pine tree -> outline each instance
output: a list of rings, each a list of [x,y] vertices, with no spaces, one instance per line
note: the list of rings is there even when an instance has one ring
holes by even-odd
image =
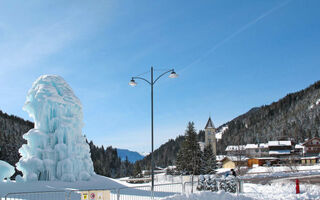
[[[215,171],[217,167],[216,162],[216,157],[213,153],[211,144],[210,144],[206,146],[205,145],[204,151],[202,155],[201,164],[201,174],[214,174],[217,172]]]
[[[142,170],[141,172],[141,167],[139,162],[136,162],[134,165],[134,169],[133,173],[134,177],[138,177],[141,176]]]
[[[178,153],[177,155],[177,159],[176,166],[177,164],[177,169],[183,173],[191,174],[195,175],[200,173],[201,155],[201,151],[199,145],[197,141],[197,135],[194,127],[194,123],[193,122],[189,122],[185,134],[185,139],[182,144],[181,148]]]

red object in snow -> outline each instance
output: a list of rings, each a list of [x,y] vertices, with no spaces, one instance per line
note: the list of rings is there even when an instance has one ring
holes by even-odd
[[[296,179],[296,194],[299,194],[300,192],[299,179]]]

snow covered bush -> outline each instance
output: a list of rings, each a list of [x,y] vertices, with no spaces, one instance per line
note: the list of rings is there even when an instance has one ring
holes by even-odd
[[[10,178],[15,172],[14,167],[7,163],[7,162],[0,160],[0,182],[4,180],[4,178]]]
[[[197,190],[202,191],[204,190],[209,191],[215,192],[218,191],[218,185],[216,180],[216,176],[212,175],[200,175],[199,178],[198,187],[197,185]]]
[[[237,185],[236,178],[234,176],[230,175],[224,179],[221,179],[220,184],[219,182],[219,186],[220,190],[224,190],[225,192],[236,193],[237,189]]]
[[[83,121],[82,106],[80,100],[74,94],[72,90],[62,77],[54,75],[45,75],[40,77],[33,83],[32,87],[28,92],[26,101],[24,108],[34,120],[35,127],[22,136],[28,141],[18,150],[22,157],[17,164],[17,168],[23,172],[23,179],[28,181],[43,180],[60,180],[67,181],[88,180],[94,174],[93,165],[90,154],[90,150],[85,138],[82,134]]]

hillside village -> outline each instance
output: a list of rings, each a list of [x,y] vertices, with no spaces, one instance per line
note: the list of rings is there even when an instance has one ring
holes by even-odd
[[[316,164],[320,162],[320,138],[316,137],[310,139],[306,139],[303,143],[297,143],[291,138],[279,138],[279,140],[268,141],[267,143],[262,143],[250,144],[242,145],[230,144],[225,148],[226,155],[216,155],[217,139],[217,135],[216,130],[210,116],[205,127],[205,142],[199,142],[201,149],[210,144],[218,162],[218,166],[224,168],[235,168],[241,166],[246,166],[250,167],[259,166],[269,166],[292,165],[309,165]],[[221,131],[218,136],[221,137]]]

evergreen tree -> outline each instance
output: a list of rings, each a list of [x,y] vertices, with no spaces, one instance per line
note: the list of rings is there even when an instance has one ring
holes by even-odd
[[[178,153],[177,155],[177,159],[176,166],[177,164],[177,169],[183,173],[191,174],[195,175],[200,173],[201,156],[201,152],[200,147],[197,141],[197,135],[194,127],[194,123],[193,122],[189,122],[185,134],[185,139],[182,144],[181,148]]]
[[[210,144],[206,146],[205,145],[204,151],[202,155],[201,164],[201,174],[215,174],[216,172],[217,165],[216,164],[216,157],[213,153],[211,144]]]
[[[133,173],[134,177],[138,177],[141,176],[142,173],[140,163],[138,162],[137,161],[134,165],[134,169]]]

